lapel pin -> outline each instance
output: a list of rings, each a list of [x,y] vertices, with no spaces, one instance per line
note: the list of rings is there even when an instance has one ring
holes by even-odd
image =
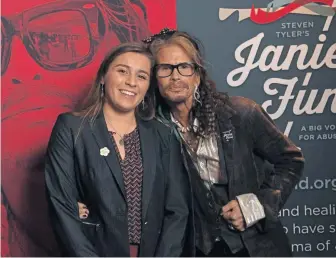
[[[110,151],[107,147],[102,148],[100,150],[100,155],[102,156],[106,156],[104,157],[108,156],[108,155]]]
[[[230,141],[228,140],[233,139],[233,135],[231,131],[232,130],[230,130],[222,132],[223,138],[225,138],[226,141]]]

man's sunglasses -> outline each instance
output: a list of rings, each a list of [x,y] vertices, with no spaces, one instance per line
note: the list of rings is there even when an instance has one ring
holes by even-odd
[[[185,62],[174,65],[170,64],[157,64],[155,67],[155,72],[157,77],[163,78],[168,77],[172,74],[176,68],[180,75],[185,76],[192,76],[198,68],[199,66],[195,63]]]

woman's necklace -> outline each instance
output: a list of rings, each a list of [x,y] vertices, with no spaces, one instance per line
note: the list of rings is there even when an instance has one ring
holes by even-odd
[[[110,124],[110,125],[114,131],[112,131],[112,134],[117,134],[120,138],[120,140],[118,141],[121,146],[123,146],[125,141],[124,140],[126,134],[122,135],[117,132],[114,127]]]
[[[114,131],[113,130],[112,135],[115,134],[117,134],[120,138],[119,143],[122,147],[124,144],[124,136],[126,135],[123,136],[118,133],[119,132]]]

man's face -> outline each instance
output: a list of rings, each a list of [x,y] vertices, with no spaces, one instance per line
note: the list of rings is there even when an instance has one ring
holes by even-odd
[[[200,77],[191,57],[188,55],[184,49],[177,45],[168,45],[161,48],[157,54],[156,58],[157,62],[156,76],[158,83],[159,90],[162,97],[168,100],[169,102],[177,104],[180,103],[186,103],[191,104],[192,102],[195,89],[199,85],[200,81]],[[169,76],[165,76],[170,73],[171,69],[168,65],[180,65],[176,68],[175,68]]]

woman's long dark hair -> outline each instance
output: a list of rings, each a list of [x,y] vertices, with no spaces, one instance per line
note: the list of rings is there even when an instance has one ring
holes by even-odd
[[[101,91],[105,89],[103,89],[101,83],[102,79],[106,74],[108,70],[111,63],[119,56],[125,53],[129,53],[130,52],[142,54],[148,57],[151,61],[151,69],[154,65],[154,59],[152,54],[149,50],[147,45],[139,42],[134,42],[128,43],[121,44],[114,48],[105,58],[101,64],[99,68],[94,82],[86,98],[80,107],[78,111],[74,112],[75,115],[81,116],[85,119],[88,118],[93,123],[98,115],[102,110],[104,103],[105,98]],[[153,118],[155,114],[155,93],[154,86],[151,82],[149,88],[145,96],[143,103],[139,104],[136,110],[137,115],[145,120],[149,120]]]
[[[215,109],[225,105],[228,98],[227,94],[223,93],[219,93],[216,89],[215,83],[210,79],[206,70],[204,63],[203,55],[201,49],[202,45],[200,41],[186,33],[175,31],[177,32],[169,33],[159,34],[151,38],[151,41],[146,43],[148,43],[153,54],[156,56],[159,50],[166,45],[177,45],[183,48],[198,66],[197,71],[200,77],[199,94],[200,95],[199,102],[194,100],[192,109],[189,115],[190,119],[198,118],[199,122],[199,129],[196,133],[204,137],[216,134],[216,116]],[[165,99],[160,94],[156,86],[156,97],[157,109],[164,112],[170,109]],[[154,84],[158,85],[155,78],[154,79]],[[193,124],[191,120],[189,124]]]

